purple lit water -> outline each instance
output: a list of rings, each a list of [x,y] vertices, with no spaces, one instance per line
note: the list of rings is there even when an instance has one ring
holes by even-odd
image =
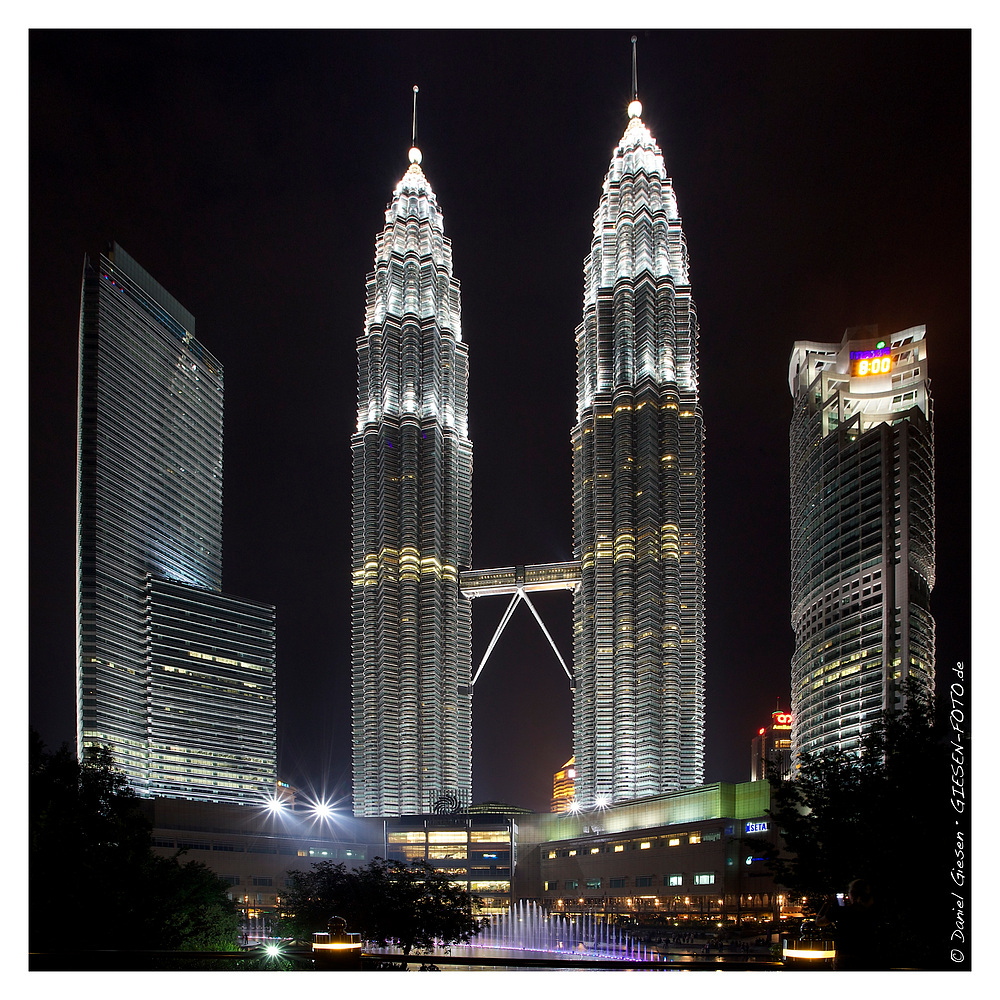
[[[637,962],[658,962],[659,956],[650,952],[645,943],[635,941],[621,928],[590,914],[570,916],[550,912],[536,903],[521,901],[504,913],[491,915],[480,933],[466,944],[457,947],[505,952],[529,952],[566,957],[610,959]]]

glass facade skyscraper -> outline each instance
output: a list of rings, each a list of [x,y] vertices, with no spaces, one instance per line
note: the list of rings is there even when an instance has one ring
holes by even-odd
[[[584,266],[584,317],[577,330],[577,420],[571,436],[574,458],[574,548],[581,565],[581,585],[574,596],[574,745],[577,801],[584,806],[670,792],[701,783],[704,769],[705,545],[703,453],[704,431],[698,384],[698,325],[690,283],[687,249],[675,192],[659,147],[641,118],[641,104],[632,102],[625,131],[613,154],[594,221],[592,248]]]
[[[934,624],[929,605],[935,577],[934,530],[934,457],[931,401],[928,388],[925,329],[919,326],[882,338],[873,327],[848,330],[841,344],[796,342],[789,359],[788,384],[794,402],[790,433],[791,621],[795,637],[791,677],[793,755],[857,750],[866,731],[885,712],[902,708],[907,678],[929,693],[934,683]]]
[[[275,607],[152,577],[147,579],[147,636],[149,748],[149,792],[154,796],[258,803],[273,791],[276,779],[275,658]]]
[[[472,445],[468,435],[468,349],[462,338],[459,282],[453,277],[451,250],[435,195],[422,170],[420,151],[412,148],[409,168],[395,188],[376,242],[374,270],[367,281],[365,330],[358,340],[358,420],[353,437],[352,642],[353,799],[356,816],[381,816],[420,813],[443,803],[462,805],[471,793],[471,599],[460,592],[459,570],[471,566]]]
[[[195,337],[194,317],[115,244],[95,262],[85,261],[81,302],[78,413],[78,565],[77,654],[78,752],[82,757],[93,746],[108,746],[138,794],[194,795],[194,785],[203,784],[209,797],[233,801],[271,791],[275,778],[274,653],[273,607],[255,606],[270,622],[251,651],[241,631],[241,601],[222,597],[223,368]],[[255,662],[254,678],[265,683],[232,698],[230,688],[243,682],[207,677],[198,654]],[[188,760],[185,779],[165,781],[156,760],[180,761],[192,755],[201,758],[196,770]],[[211,626],[202,633],[189,615],[197,605],[212,606]],[[246,731],[244,748],[235,752],[224,735],[235,727]],[[180,663],[188,656],[191,672],[184,674]]]

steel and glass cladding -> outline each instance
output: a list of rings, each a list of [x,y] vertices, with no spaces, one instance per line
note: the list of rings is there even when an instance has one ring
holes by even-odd
[[[146,587],[147,615],[149,750],[149,791],[155,796],[259,803],[273,792],[276,780],[275,655],[275,616],[274,607],[150,577]]]
[[[881,339],[873,327],[847,331],[842,344],[796,342],[790,356],[788,380],[794,403],[790,433],[791,621],[796,639],[792,663],[792,744],[795,755],[857,750],[866,731],[885,711],[899,710],[905,701],[904,684],[911,677],[926,691],[933,690],[935,646],[929,595],[934,585],[934,448],[924,327],[914,327]]]
[[[394,191],[375,250],[375,267],[367,282],[365,330],[357,342],[359,382],[357,432],[353,435],[352,674],[353,724],[353,804],[358,816],[402,815],[428,811],[438,800],[465,801],[471,792],[471,599],[460,592],[459,569],[471,566],[471,502],[472,450],[467,428],[468,354],[461,332],[459,282],[453,277],[450,241],[444,236],[443,219],[414,147],[410,166]]]
[[[96,745],[108,746],[140,795],[157,794],[150,743],[171,742],[160,729],[151,683],[150,581],[169,581],[197,595],[222,589],[223,366],[194,338],[194,318],[116,244],[95,263],[85,260],[80,318],[78,473],[77,743],[80,756]],[[269,732],[260,736],[274,748],[273,691]],[[211,698],[211,691],[202,685],[198,695]]]
[[[637,100],[629,108],[630,121],[613,155],[595,218],[591,251],[584,264],[584,318],[577,330],[577,421],[571,436],[574,458],[574,543],[583,581],[574,598],[574,744],[577,802],[587,805],[665,793],[702,783],[704,760],[704,649],[705,619],[703,421],[698,389],[697,318],[689,280],[687,250],[675,193],[660,150],[642,119]]]

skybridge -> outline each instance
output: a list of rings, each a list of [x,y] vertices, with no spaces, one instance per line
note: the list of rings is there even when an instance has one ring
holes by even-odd
[[[460,588],[463,594],[471,599],[486,596],[511,596],[511,600],[492,638],[472,681],[474,686],[519,602],[523,601],[528,606],[549,643],[573,687],[575,679],[535,607],[527,595],[533,592],[566,590],[575,592],[581,583],[581,567],[578,560],[554,563],[522,565],[481,570],[468,570],[460,572]]]

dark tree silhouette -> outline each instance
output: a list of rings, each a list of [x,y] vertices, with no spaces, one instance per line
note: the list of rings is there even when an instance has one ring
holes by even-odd
[[[480,924],[474,914],[476,899],[463,888],[453,884],[449,877],[421,861],[406,863],[376,858],[357,871],[348,871],[344,865],[327,862],[316,863],[309,871],[289,872],[291,887],[283,898],[288,921],[300,938],[308,939],[314,931],[325,929],[330,916],[339,915],[347,921],[348,930],[360,933],[364,941],[383,946],[394,943],[404,956],[430,948],[439,942],[445,944],[467,941],[478,931]]]
[[[949,859],[954,840],[949,833],[947,737],[936,727],[930,702],[914,688],[909,689],[906,711],[884,717],[864,742],[861,753],[805,757],[793,782],[771,777],[771,815],[787,849],[767,862],[778,883],[806,901],[806,910],[816,913],[838,892],[845,893],[852,879],[864,879],[871,885],[878,909],[885,967],[947,968],[948,938],[946,926]]]
[[[109,949],[193,949],[226,950],[235,948],[238,918],[234,904],[227,898],[228,886],[202,864],[154,855],[151,849],[151,825],[109,750],[95,749],[82,764],[65,744],[53,753],[46,750],[36,733],[32,732],[29,756],[29,949],[34,952],[78,952]]]

